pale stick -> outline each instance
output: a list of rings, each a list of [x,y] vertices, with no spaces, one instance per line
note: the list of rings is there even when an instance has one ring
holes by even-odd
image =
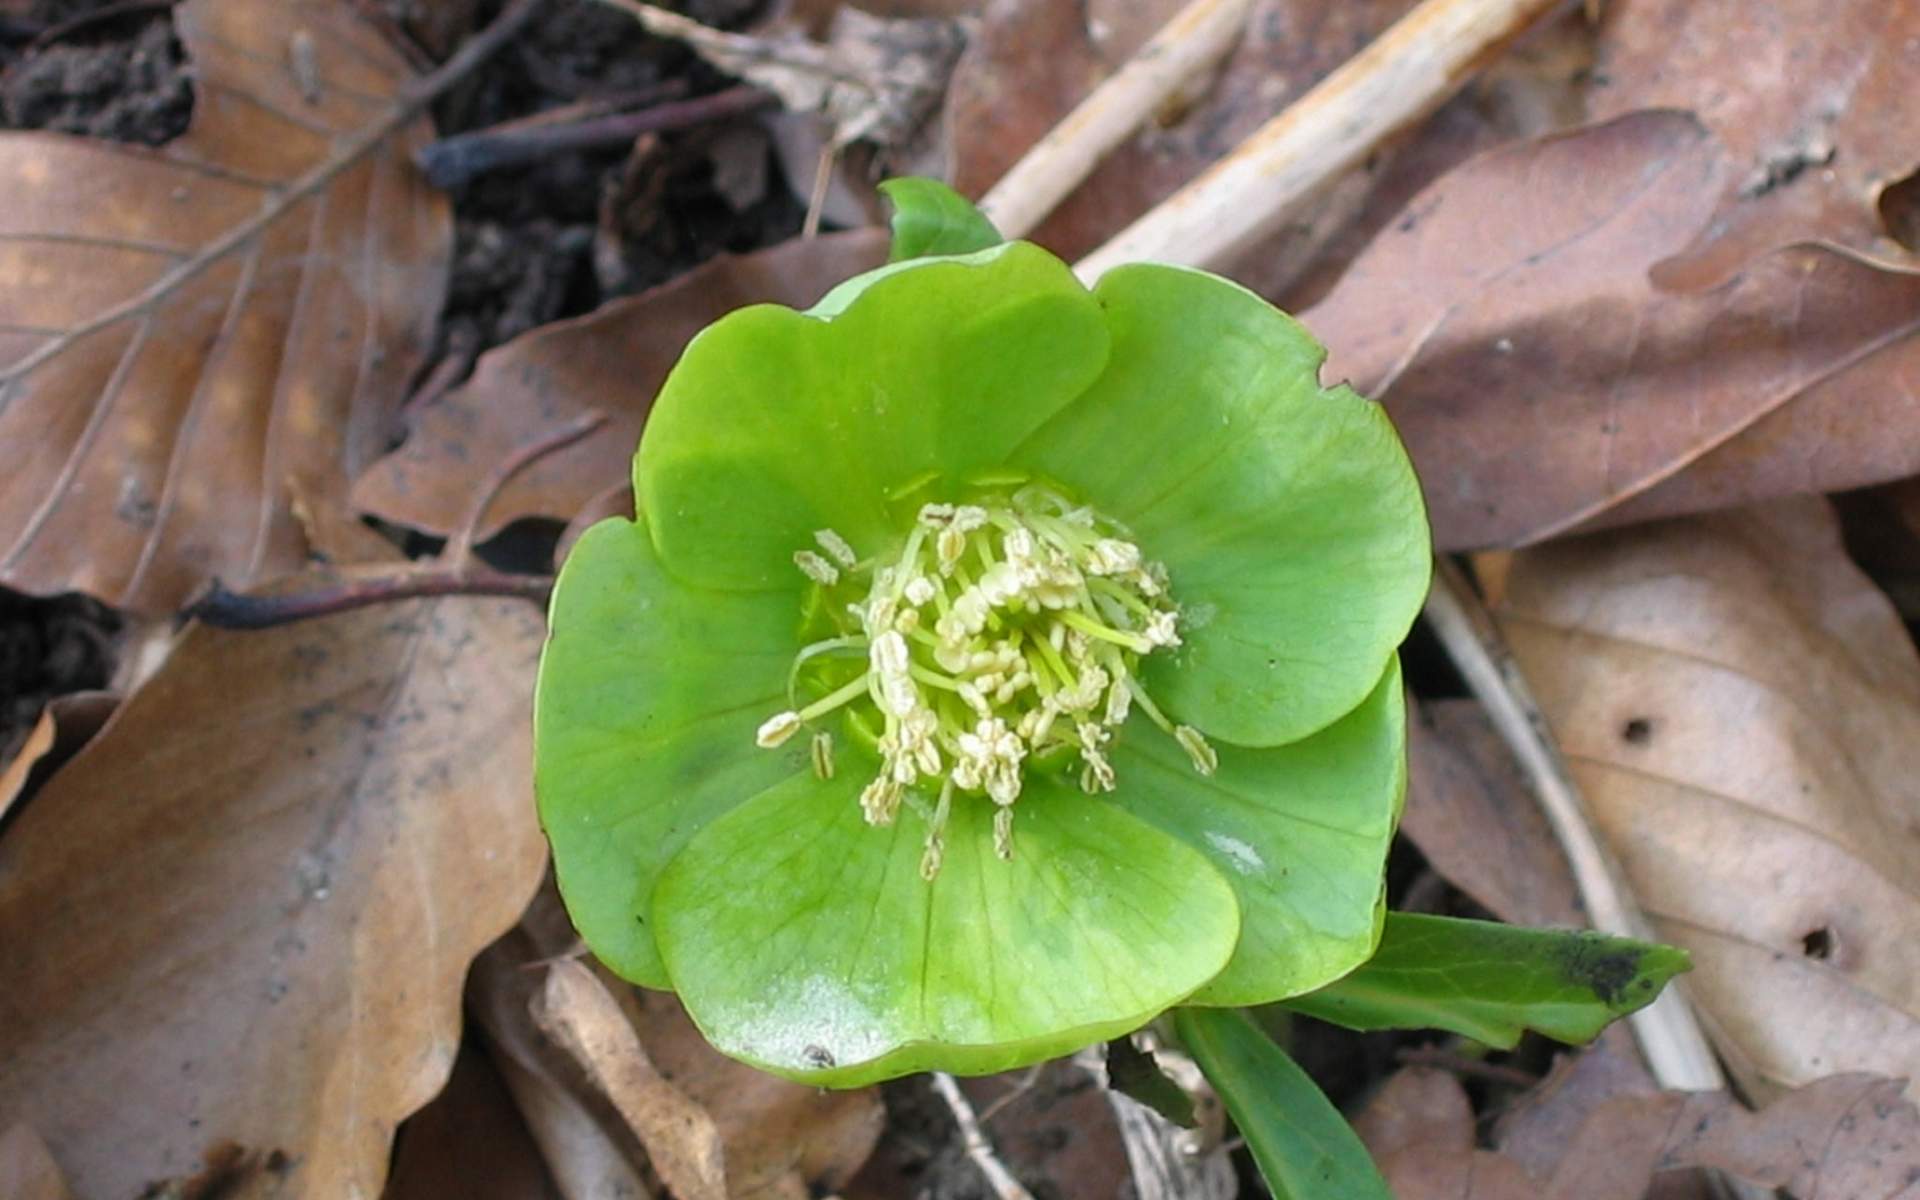
[[[1017,162],[979,202],[980,209],[1009,238],[1025,237],[1115,149],[1188,82],[1226,55],[1242,31],[1253,0],[1192,0],[1114,74],[1095,89]]]
[[[1480,65],[1560,0],[1427,0],[1202,174],[1075,265],[1082,278],[1091,281],[1120,262],[1150,260],[1200,266],[1224,266],[1278,227],[1292,205],[1365,160],[1383,140],[1431,112],[1460,88]]]

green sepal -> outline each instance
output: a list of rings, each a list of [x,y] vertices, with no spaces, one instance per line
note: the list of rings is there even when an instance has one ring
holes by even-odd
[[[1588,1042],[1614,1020],[1649,1005],[1674,976],[1690,968],[1689,956],[1678,948],[1583,931],[1561,931],[1520,928],[1497,923],[1394,912],[1388,915],[1378,953],[1349,976],[1316,992],[1285,1001],[1287,1008],[1351,1029],[1440,1028],[1504,1050],[1514,1046],[1528,1029],[1565,1043]]]
[[[930,256],[968,254],[1000,244],[1005,240],[991,222],[971,203],[944,183],[924,177],[905,177],[883,181],[878,188],[893,205],[890,262]]]

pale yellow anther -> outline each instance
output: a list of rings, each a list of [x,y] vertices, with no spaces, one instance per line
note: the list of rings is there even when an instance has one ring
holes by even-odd
[[[815,531],[814,536],[817,542],[827,555],[841,566],[850,569],[856,566],[858,561],[857,556],[850,544],[836,532],[828,527]]]
[[[1155,612],[1148,620],[1143,634],[1149,642],[1158,647],[1177,647],[1183,643],[1177,632],[1177,615],[1171,611]]]
[[[771,749],[780,746],[790,738],[803,724],[799,713],[794,711],[786,711],[774,715],[760,725],[756,733],[756,744],[761,748]]]
[[[823,586],[831,587],[839,582],[839,570],[819,554],[809,550],[801,550],[794,553],[793,558],[795,565],[809,578]]]
[[[823,730],[815,733],[811,741],[810,750],[812,765],[816,777],[822,780],[830,780],[834,777],[835,769],[831,734]]]
[[[860,800],[864,819],[870,824],[876,826],[886,826],[891,824],[897,814],[903,795],[902,787],[890,779],[882,777],[871,781],[861,793]]]
[[[1173,730],[1175,739],[1187,753],[1195,770],[1205,776],[1212,776],[1218,768],[1218,754],[1199,731],[1190,726],[1182,725]]]
[[[931,530],[942,530],[952,521],[954,514],[954,506],[941,503],[929,503],[923,505],[916,516],[919,524]]]
[[[1109,538],[1096,541],[1087,556],[1087,569],[1096,575],[1109,576],[1118,575],[1140,569],[1142,557],[1138,546],[1130,542]]]
[[[1012,831],[1014,810],[1010,807],[1002,807],[995,813],[994,824],[994,848],[997,857],[1004,861],[1011,861],[1013,854]]]
[[[903,594],[908,603],[916,607],[928,604],[932,601],[936,589],[932,581],[922,574],[911,579],[904,587]]]

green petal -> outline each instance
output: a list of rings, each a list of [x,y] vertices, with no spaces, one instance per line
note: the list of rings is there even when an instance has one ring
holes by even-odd
[[[786,707],[785,684],[795,646],[798,600],[794,593],[711,593],[687,588],[661,571],[644,525],[615,519],[592,526],[573,548],[556,583],[536,694],[536,787],[542,822],[552,843],[558,883],[577,927],[597,955],[622,976],[653,987],[667,986],[647,903],[661,868],[707,821],[741,801],[808,767],[804,737],[775,752],[757,748],[753,734],[764,718]]]
[[[971,256],[900,263],[842,285],[811,315],[769,305],[738,310],[695,337],[653,407],[636,459],[636,489],[663,560],[673,573],[697,585],[738,590],[782,585],[793,572],[791,554],[812,544],[812,530],[830,526],[868,554],[895,533],[882,499],[888,491],[935,471],[957,479],[1002,463],[1009,451],[1087,388],[1104,366],[1109,338],[1098,306],[1062,262],[1028,243],[1008,243]]]
[[[1361,706],[1316,735],[1284,747],[1261,750],[1218,744],[1219,766],[1211,779],[1196,775],[1183,750],[1137,716],[1111,751],[1119,786],[1109,799],[1205,854],[1233,885],[1240,901],[1243,929],[1234,955],[1223,971],[1192,997],[1190,1004],[1254,1005],[1314,990],[1346,973],[1373,954],[1382,920],[1381,878],[1405,790],[1405,708],[1397,657]]]
[[[992,853],[991,805],[975,797],[956,797],[942,869],[930,885],[918,876],[925,823],[909,810],[889,829],[870,828],[860,816],[861,773],[842,770],[834,780],[796,779],[766,792],[707,826],[668,867],[653,898],[661,946],[675,988],[709,1040],[724,1052],[778,1074],[828,1086],[852,1086],[928,1068],[982,1074],[1043,1060],[1136,1028],[1204,983],[1228,959],[1239,928],[1233,891],[1197,852],[1102,802],[1033,778],[1017,806],[1012,862]]]
[[[1084,398],[1038,434],[1019,459],[1077,489],[1090,504],[1130,526],[1147,555],[1166,563],[1185,618],[1182,649],[1146,662],[1147,685],[1172,713],[1217,738],[1243,745],[1278,746],[1320,729],[1361,702],[1411,625],[1427,587],[1431,552],[1423,505],[1409,459],[1381,408],[1346,388],[1320,389],[1316,377],[1325,352],[1299,324],[1241,287],[1198,271],[1141,263],[1109,271],[1095,288],[1114,336],[1110,367]]]
[[[991,222],[971,203],[944,183],[926,178],[909,177],[887,180],[878,186],[893,206],[891,259],[896,261],[932,255],[967,254],[999,244],[1005,240]]]

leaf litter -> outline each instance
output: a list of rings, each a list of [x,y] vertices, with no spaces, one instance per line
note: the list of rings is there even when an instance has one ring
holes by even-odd
[[[1826,69],[1785,75],[1793,95],[1728,89],[1746,57],[1712,50],[1735,5],[1609,4],[1601,25],[1561,23],[1570,57],[1539,59],[1537,84],[1467,96],[1412,139],[1399,155],[1330,197],[1293,245],[1256,265],[1266,287],[1307,273],[1303,295],[1332,291],[1314,319],[1338,324],[1335,370],[1381,381],[1426,473],[1439,530],[1448,547],[1547,540],[1595,524],[1720,508],[1899,477],[1917,470],[1903,397],[1912,284],[1892,269],[1902,253],[1874,224],[1899,198],[1899,143],[1885,137],[1885,79],[1897,64],[1870,61],[1865,86],[1833,126],[1838,154],[1742,192],[1769,147],[1808,109],[1808,94],[1830,83]],[[1830,1073],[1851,1064],[1881,1070],[1916,1043],[1905,953],[1885,941],[1909,901],[1874,890],[1905,858],[1912,813],[1899,808],[1893,779],[1912,701],[1911,640],[1846,561],[1827,523],[1740,512],[1730,516],[1560,542],[1518,558],[1500,599],[1525,661],[1595,799],[1686,783],[1688,762],[1815,780],[1810,800],[1772,794],[1759,781],[1743,799],[1807,805],[1833,823],[1848,861],[1825,870],[1788,839],[1780,854],[1805,884],[1755,889],[1745,810],[1685,826],[1686,835],[1660,828],[1693,806],[1664,805],[1650,828],[1632,827],[1660,855],[1685,855],[1690,839],[1729,853],[1698,859],[1652,857],[1636,880],[1683,943],[1679,920],[1694,920],[1696,937],[1749,938],[1725,956],[1696,949],[1696,982],[1747,1083],[1780,1098],[1758,1116],[1744,1118],[1721,1099],[1654,1094],[1619,1029],[1514,1100],[1495,1129],[1494,1150],[1477,1149],[1473,1106],[1446,1075],[1422,1083],[1423,1103],[1443,1117],[1407,1123],[1386,1157],[1409,1196],[1459,1177],[1452,1195],[1640,1195],[1675,1183],[1666,1168],[1714,1164],[1803,1195],[1895,1195],[1912,1161],[1912,1113],[1892,1082]],[[789,1126],[728,1103],[751,1089],[723,1069],[704,1091],[691,1061],[707,1050],[671,1003],[601,986],[606,1031],[654,1065],[652,1083],[679,1091],[686,1128],[707,1133],[674,1143],[656,1126],[654,1166],[642,1144],[577,1064],[544,1038],[524,1000],[550,977],[579,977],[550,931],[531,941],[524,927],[484,956],[467,998],[485,1038],[468,1040],[448,1100],[470,1116],[411,1121],[401,1139],[394,1196],[437,1172],[409,1164],[458,1156],[455,1127],[469,1119],[499,1131],[513,1149],[476,1188],[511,1178],[557,1195],[640,1194],[661,1160],[719,1140],[731,1194],[898,1195],[929,1171],[936,1187],[978,1186],[957,1150],[943,1160],[900,1152],[893,1130],[908,1119],[897,1096],[872,1170],[851,1179],[872,1148],[872,1095]],[[401,526],[455,533],[495,466],[591,408],[615,420],[589,440],[512,480],[485,518],[489,534],[522,516],[569,520],[619,508],[628,453],[656,378],[703,316],[676,325],[689,309],[755,299],[805,304],[885,240],[870,233],[729,260],[573,323],[536,330],[484,358],[472,381],[423,407],[400,451],[362,472],[385,443],[351,462],[340,445],[313,478],[287,483],[277,520],[296,536],[273,570],[304,557],[300,538],[378,558],[379,547],[359,540],[341,500],[346,474],[361,474],[355,505]],[[86,1195],[103,1172],[119,1171],[133,1193],[155,1180],[224,1185],[336,1171],[376,1182],[384,1170],[386,1138],[399,1117],[419,1106],[454,1059],[448,1022],[419,1015],[440,1008],[484,937],[471,926],[426,994],[395,950],[358,967],[370,987],[406,977],[409,1001],[380,1011],[399,1023],[368,1043],[431,1060],[430,1069],[385,1072],[380,1125],[337,1155],[285,1153],[286,1138],[230,1136],[246,1122],[163,1140],[166,1163],[140,1175],[78,1145],[64,1110],[77,1103],[89,1120],[125,1118],[103,1094],[51,1102],[36,1089],[27,1124],[0,1138],[0,1178],[40,1134]],[[1579,916],[1557,855],[1469,702],[1427,697],[1406,832],[1462,895],[1517,922],[1568,922]],[[139,926],[137,903],[177,903],[174,880],[123,889],[93,883],[82,897],[53,890],[41,828],[104,830],[109,847],[60,846],[111,881],[147,871],[164,839],[130,850],[127,815],[72,798],[169,751],[174,740],[204,746],[210,725],[187,714],[167,726],[145,697],[215,674],[204,662],[207,631],[190,634],[175,662],[94,743],[49,780],[36,768],[28,801],[0,831],[0,925],[60,900],[62,913],[118,912]],[[1010,156],[1022,142],[969,143],[994,121],[1026,122],[1037,133],[1176,7],[1092,6],[1093,23],[1059,25],[1039,55],[1011,32],[1057,18],[1010,0],[987,8],[954,93],[978,87],[984,60],[1002,74],[968,118],[947,126],[956,148]],[[1274,111],[1324,67],[1269,70],[1267,77],[1231,65],[1138,139],[1103,190],[1088,188],[1067,208],[1061,235],[1097,240],[1208,160],[1207,138]],[[989,1130],[1024,1175],[1067,1161],[1041,1145],[1057,1130],[1069,1153],[1113,1148],[1089,1093],[985,1079],[968,1085],[985,1113],[999,1096],[1013,1096]],[[1604,617],[1642,632],[1674,622],[1686,651],[1737,649],[1730,673],[1761,671],[1766,703],[1735,710],[1723,689],[1675,682],[1668,659],[1686,658],[1666,645],[1648,664],[1569,648]],[[1295,54],[1331,67],[1394,14],[1297,1],[1259,5],[1266,22],[1235,62]],[[153,1006],[106,982],[76,1011],[36,1015],[41,1034],[97,1077],[120,1062],[47,1032],[64,1021],[137,1045],[171,1046],[213,1019],[203,1013],[156,1025]],[[1849,61],[1869,18],[1884,20],[1890,46],[1913,19],[1903,7],[1850,6],[1820,33],[1817,63]],[[228,1077],[196,1080],[189,1089],[226,1115],[264,1106],[244,1053],[222,1055]],[[238,967],[182,945],[175,930],[128,951],[140,980],[186,953],[198,972]],[[233,1028],[263,1047],[286,1028],[280,1006],[327,987],[305,980]],[[229,880],[239,868],[209,866],[204,848],[183,875],[194,910],[231,921],[206,878]],[[297,1086],[322,1075],[339,1050],[323,1037],[273,1062]],[[163,610],[190,590],[184,582],[93,589],[128,606]],[[355,842],[376,878],[406,857],[417,831]],[[70,573],[112,575],[113,539],[73,538]],[[528,635],[492,632],[474,620],[447,670],[475,672],[464,658]],[[1652,57],[1651,28],[1686,23],[1675,59],[1696,65],[1682,72]],[[359,629],[483,603],[372,608]],[[418,357],[436,301],[429,299],[396,319],[411,322],[402,352]],[[1111,1178],[1084,1162],[1053,1175],[1069,1194]],[[1568,135],[1568,102],[1585,94],[1589,113],[1618,120]],[[449,726],[449,745],[500,752],[498,735]],[[824,1163],[780,1174],[782,1147],[823,1148]],[[8,1088],[18,1055],[0,1055],[0,1119],[17,1116]],[[228,828],[207,831],[265,878],[265,869]],[[265,681],[230,699],[237,708],[278,704]],[[423,887],[471,877],[472,864],[433,868]],[[1758,913],[1701,898],[1710,878]],[[474,678],[462,695],[503,690],[510,671]],[[164,788],[144,777],[124,791],[140,809]],[[766,1161],[764,1193],[735,1175],[740,1163]],[[1650,561],[1655,578],[1619,579],[1619,561]],[[1768,5],[1763,38],[1802,7]],[[1729,999],[1711,977],[1765,981]],[[1875,748],[1844,728],[1850,718],[1886,735]],[[514,919],[508,903],[489,903],[495,933]],[[44,883],[22,909],[21,868]],[[1546,1190],[1574,1178],[1616,1192]],[[1693,115],[1635,112],[1654,103],[1693,109]],[[1582,38],[1603,76],[1582,75]],[[201,566],[148,574],[187,581]],[[285,60],[276,87],[300,81]],[[340,1119],[316,1100],[314,1120]],[[1472,390],[1447,380],[1472,379]]]

